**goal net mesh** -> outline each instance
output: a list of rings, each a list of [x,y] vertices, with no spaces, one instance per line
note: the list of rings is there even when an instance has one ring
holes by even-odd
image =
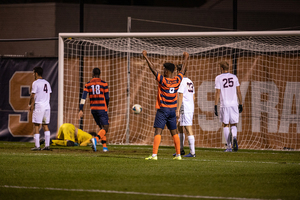
[[[192,128],[195,136],[195,147],[223,148],[225,141],[223,137],[222,124],[214,114],[214,85],[215,77],[221,72],[217,65],[221,61],[227,61],[230,65],[230,72],[236,74],[239,80],[241,89],[244,109],[240,116],[239,122],[237,127],[239,148],[250,149],[300,149],[300,35],[297,36],[259,36],[169,37],[138,37],[134,38],[120,37],[113,38],[81,37],[64,38],[64,52],[63,103],[63,114],[63,123],[71,123],[87,132],[93,131],[98,132],[99,128],[91,115],[88,97],[84,107],[84,116],[82,120],[78,120],[79,103],[84,86],[92,77],[92,70],[96,67],[100,68],[101,72],[100,78],[108,83],[110,99],[108,111],[110,127],[107,136],[107,144],[142,144],[153,145],[154,131],[153,126],[156,112],[155,105],[157,93],[157,83],[141,53],[144,49],[148,52],[148,56],[160,73],[164,72],[162,65],[166,61],[179,65],[183,60],[182,54],[185,50],[190,54],[186,76],[193,81],[195,89],[195,108]],[[173,145],[173,140],[167,128],[165,128],[162,135],[161,145]],[[134,114],[130,108],[135,104],[140,104],[143,111],[139,114]],[[189,146],[186,140],[184,146]]]

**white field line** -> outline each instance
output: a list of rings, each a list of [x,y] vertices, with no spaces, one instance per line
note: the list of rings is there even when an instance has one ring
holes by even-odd
[[[75,155],[65,154],[54,154],[36,153],[12,153],[0,152],[0,155],[15,155],[34,156],[63,156],[74,157],[81,156],[83,155],[79,155],[73,154]],[[234,163],[244,163],[263,164],[293,164],[300,165],[300,163],[296,163],[282,162],[272,162],[254,161],[247,161],[229,160],[223,160],[220,162]],[[194,158],[182,158],[182,161],[189,160],[189,161],[198,162],[219,162],[221,161],[219,160],[214,160]],[[125,156],[118,156],[118,158],[137,159],[145,160],[144,159],[144,157],[139,157],[131,156],[133,157]],[[158,159],[161,160],[171,160],[173,157],[170,156],[170,158],[160,158],[158,155]],[[90,156],[88,157],[101,157],[101,155],[95,154]],[[112,158],[115,156],[111,156]]]
[[[208,196],[192,195],[183,195],[169,194],[149,193],[138,192],[126,191],[120,191],[106,190],[102,190],[76,189],[58,188],[54,188],[44,187],[46,188],[38,187],[30,187],[20,186],[16,186],[2,185],[4,186],[0,186],[1,187],[5,188],[24,189],[29,189],[44,190],[63,191],[81,192],[85,192],[104,193],[118,194],[133,195],[138,195],[153,196],[166,197],[187,198],[206,199],[219,199],[238,200],[264,200],[266,199],[251,198],[247,198],[227,197]]]
[[[235,152],[232,153],[247,154],[279,154],[281,152],[289,152],[281,150],[283,151],[278,150],[277,152],[275,149],[273,153],[269,152],[271,150],[267,150],[268,152],[264,152],[264,150],[261,150],[261,152],[247,152],[243,151]],[[214,149],[216,150],[207,150],[209,149],[203,150],[198,150],[196,151],[207,152],[224,153],[224,152],[222,151],[226,149],[218,148]],[[119,149],[126,149],[131,148],[132,150],[132,146],[128,145],[129,146],[117,145],[112,145],[114,146],[110,146],[110,148]],[[141,145],[140,147],[135,147],[135,149],[145,149],[152,150],[152,148],[150,145],[149,147]],[[10,145],[26,145],[23,143],[14,143],[16,144],[10,143],[3,143],[1,144]],[[166,149],[162,147],[158,150],[161,151],[168,150],[170,149]],[[298,152],[296,151],[290,151],[293,152]],[[99,146],[103,146],[101,145],[96,145]],[[91,144],[90,145],[91,147]],[[221,151],[218,151],[219,150]]]

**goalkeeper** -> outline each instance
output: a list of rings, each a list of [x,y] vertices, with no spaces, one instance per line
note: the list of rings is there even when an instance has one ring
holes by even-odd
[[[90,143],[92,143],[91,140],[96,134],[95,132],[88,133],[83,131],[83,130],[76,128],[73,124],[67,123],[65,123],[61,125],[56,135],[57,140],[52,140],[52,141],[51,145],[64,146],[74,146],[77,144],[76,143],[81,146],[86,146]]]

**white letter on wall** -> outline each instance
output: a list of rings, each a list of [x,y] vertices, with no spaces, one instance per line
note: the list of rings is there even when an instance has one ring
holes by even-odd
[[[252,108],[252,132],[260,132],[261,130],[261,126],[260,128],[261,123],[260,119],[261,117],[261,113],[267,113],[268,115],[268,132],[272,132],[273,133],[277,132],[278,120],[278,112],[276,108],[275,107],[278,103],[278,89],[274,82],[266,82],[254,81],[250,83],[252,87],[251,93],[252,99],[251,98]],[[268,98],[267,101],[261,101],[261,95],[263,94],[268,94]]]
[[[283,108],[281,116],[279,131],[279,133],[288,133],[290,124],[295,123],[297,124],[297,133],[300,133],[300,83],[298,82],[287,82],[286,85],[284,99]],[[292,114],[292,108],[293,98],[295,94],[296,108],[296,114]]]
[[[214,93],[215,91],[214,87],[215,85],[214,81],[204,81],[198,88],[197,96],[198,101],[197,102],[198,106],[202,111],[213,112],[214,110],[214,101],[208,101],[207,98],[207,94],[210,93]],[[198,116],[198,121],[199,125],[203,131],[218,131],[220,128],[221,124],[219,121],[219,117],[214,117],[213,120],[207,120],[205,114],[203,114]]]

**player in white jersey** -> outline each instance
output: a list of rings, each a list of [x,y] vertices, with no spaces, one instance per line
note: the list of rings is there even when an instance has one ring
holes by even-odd
[[[227,148],[224,152],[232,152],[230,135],[229,126],[230,125],[232,135],[233,139],[233,150],[236,151],[238,150],[237,135],[237,128],[236,126],[239,121],[239,113],[241,113],[243,109],[242,104],[242,97],[240,89],[240,85],[238,79],[235,75],[228,72],[229,68],[229,64],[225,61],[219,63],[221,74],[216,77],[215,82],[215,87],[216,91],[215,98],[215,115],[218,116],[217,105],[220,98],[220,120],[223,124],[223,128],[224,136],[227,142]],[[239,101],[238,105],[237,97]]]
[[[186,156],[183,157],[195,157],[195,139],[193,133],[192,127],[193,121],[194,109],[195,91],[193,83],[189,78],[185,77],[183,77],[182,81],[178,90],[178,100],[177,105],[176,116],[179,117],[178,125],[178,129],[180,140],[180,150],[181,154]],[[185,128],[188,138],[190,153],[186,155],[185,154],[184,149],[185,134],[184,133],[183,128]],[[177,65],[177,72],[181,71],[182,65]]]
[[[32,88],[31,93],[29,104],[30,109],[28,110],[33,111],[32,117],[32,121],[34,124],[34,137],[35,147],[30,150],[34,150],[32,151],[40,150],[50,150],[50,132],[48,126],[50,122],[50,95],[52,92],[49,82],[42,78],[43,73],[43,69],[40,67],[35,67],[33,70],[35,80],[32,84]],[[40,146],[40,137],[39,130],[41,124],[44,131],[45,139],[45,147],[41,149]]]

